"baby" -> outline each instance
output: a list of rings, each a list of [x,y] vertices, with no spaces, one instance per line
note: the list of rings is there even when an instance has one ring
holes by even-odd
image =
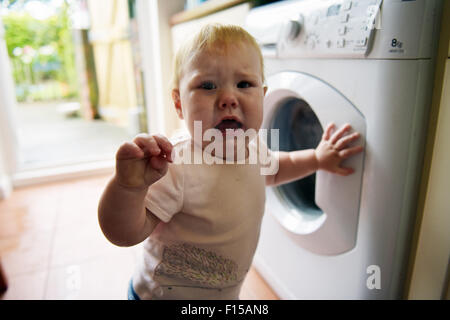
[[[290,152],[269,152],[278,162],[278,170],[268,175],[261,175],[261,163],[248,161],[252,152],[258,149],[257,136],[245,140],[243,156],[238,160],[236,148],[220,148],[208,149],[208,139],[194,139],[196,129],[200,131],[202,138],[211,130],[216,133],[215,138],[227,142],[239,132],[260,129],[263,118],[263,101],[267,88],[264,84],[263,57],[254,38],[239,26],[206,25],[192,38],[176,54],[172,98],[178,116],[183,119],[190,134],[171,142],[162,135],[138,134],[133,141],[122,144],[116,154],[116,172],[106,187],[99,204],[98,216],[101,229],[108,240],[117,246],[132,246],[144,241],[142,254],[130,282],[129,299],[238,299],[242,283],[250,267],[257,245],[265,204],[265,186],[279,185],[308,176],[319,169],[346,176],[354,170],[340,166],[343,160],[362,151],[362,147],[349,147],[359,137],[358,133],[350,133],[350,124],[337,129],[333,123],[328,125],[317,148]],[[231,154],[233,163],[175,161],[183,153],[225,159]]]

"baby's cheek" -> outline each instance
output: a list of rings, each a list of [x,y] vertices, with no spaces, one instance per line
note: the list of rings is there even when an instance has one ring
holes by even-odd
[[[255,123],[253,124],[259,128],[255,128],[255,129],[259,129],[261,127],[263,119],[263,110],[262,106],[258,106],[254,108],[252,114],[251,113],[252,121],[253,122]]]
[[[190,116],[188,126],[194,129],[199,130],[203,133],[208,129],[213,127],[212,122],[211,116],[208,115],[202,112],[198,112],[196,113],[192,113]]]

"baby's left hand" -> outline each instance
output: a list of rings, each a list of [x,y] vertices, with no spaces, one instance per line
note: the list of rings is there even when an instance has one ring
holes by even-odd
[[[332,134],[336,124],[331,123],[327,127],[318,146],[315,150],[315,153],[318,164],[318,169],[324,170],[343,176],[347,176],[355,171],[351,168],[340,167],[342,161],[364,150],[362,146],[348,147],[349,144],[359,138],[360,134],[357,132],[344,136],[345,133],[351,130],[351,126],[348,124],[344,125],[338,130]]]

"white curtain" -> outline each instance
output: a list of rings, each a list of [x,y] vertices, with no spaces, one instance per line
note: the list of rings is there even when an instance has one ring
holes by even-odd
[[[4,38],[4,28],[0,16],[0,199],[4,198],[9,195],[12,189],[12,175],[15,171],[18,160],[18,147],[17,124],[15,110],[16,112],[15,88],[12,76],[11,68],[6,45]]]

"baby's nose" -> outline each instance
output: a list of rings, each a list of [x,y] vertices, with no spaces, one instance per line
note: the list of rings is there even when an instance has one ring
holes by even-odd
[[[235,108],[238,106],[238,101],[235,95],[232,91],[233,90],[224,90],[221,94],[219,100],[219,107],[222,108],[226,108],[230,107]]]

